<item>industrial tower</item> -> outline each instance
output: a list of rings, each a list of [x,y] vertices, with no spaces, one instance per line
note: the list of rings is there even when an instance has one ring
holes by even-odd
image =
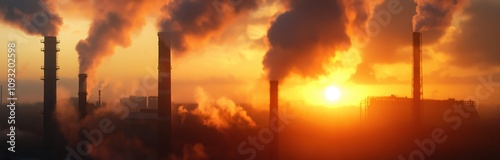
[[[414,32],[413,35],[413,78],[412,82],[413,82],[412,86],[413,98],[413,120],[416,125],[420,124],[421,118],[422,99],[423,93],[423,89],[422,84],[423,80],[422,75],[422,54],[421,50],[422,44],[422,36],[420,32]]]
[[[43,135],[44,159],[49,160],[54,159],[58,159],[62,155],[63,145],[63,140],[59,130],[56,119],[55,114],[56,110],[57,92],[57,88],[56,83],[58,79],[57,72],[59,68],[57,65],[57,52],[60,50],[56,47],[59,42],[56,37],[50,36],[45,36],[43,42],[45,47],[41,49],[44,53],[44,64],[41,68],[44,72],[44,76],[40,79],[44,81],[44,100],[43,115],[44,119],[43,123],[44,127],[43,131]]]

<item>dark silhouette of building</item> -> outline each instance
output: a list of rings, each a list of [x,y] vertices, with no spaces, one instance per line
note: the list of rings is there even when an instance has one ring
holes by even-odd
[[[147,107],[147,97],[143,96],[130,96],[128,97],[119,99],[122,106],[127,107],[132,111],[134,112],[138,112],[142,109],[146,109]]]
[[[41,68],[44,72],[44,76],[40,79],[44,81],[44,105],[43,109],[44,121],[43,125],[44,125],[43,141],[44,153],[43,159],[51,160],[60,158],[62,154],[63,147],[63,139],[60,132],[55,116],[57,96],[57,80],[59,80],[57,75],[57,71],[59,68],[57,65],[57,53],[59,50],[57,47],[57,43],[59,43],[56,37],[50,36],[46,36],[42,42],[44,43],[44,47],[42,50],[44,53],[44,64]]]
[[[392,95],[393,96],[381,97],[369,97],[362,102],[363,116],[366,121],[364,123],[370,126],[384,126],[388,127],[393,126],[406,126],[412,123],[413,103],[413,98],[399,97]],[[421,102],[421,115],[422,117],[420,125],[426,127],[447,126],[451,122],[447,122],[447,117],[452,117],[456,111],[462,110],[464,112],[468,115],[469,122],[478,122],[479,118],[476,108],[475,102],[470,100],[457,100],[453,99],[441,100],[423,99]]]
[[[171,51],[170,44],[171,42],[170,33],[166,32],[159,32],[158,35],[159,40],[158,44],[159,46],[158,50],[159,54],[158,81],[158,125],[158,137],[159,143],[158,147],[159,159],[166,158],[171,150],[171,93]]]
[[[149,96],[148,99],[148,107],[146,108],[151,109],[158,109],[158,96]]]

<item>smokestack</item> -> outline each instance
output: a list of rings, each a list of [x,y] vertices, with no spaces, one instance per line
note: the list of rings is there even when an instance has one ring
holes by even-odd
[[[158,50],[159,54],[158,81],[158,134],[159,143],[158,147],[159,159],[166,158],[171,151],[171,40],[170,33],[166,32],[159,32],[158,35],[159,40],[158,44],[159,46]]]
[[[273,126],[274,127],[278,128],[280,127],[278,114],[278,90],[279,82],[275,80],[271,80],[270,83],[270,96],[269,123],[269,127]],[[279,133],[275,131],[274,138],[270,144],[269,154],[270,160],[278,160],[279,158],[279,153],[278,155],[279,149]],[[272,123],[277,123],[275,124],[270,124]]]
[[[44,53],[44,64],[41,68],[44,72],[44,77],[40,79],[44,81],[44,105],[43,110],[44,122],[43,120],[44,128],[43,140],[44,150],[44,159],[56,159],[61,156],[62,140],[57,123],[55,115],[56,107],[57,92],[56,83],[58,79],[57,75],[57,71],[59,68],[57,65],[57,52],[60,50],[56,47],[58,42],[56,37],[50,36],[46,36],[42,42],[44,43],[44,47],[42,50]]]
[[[101,90],[99,90],[98,93],[99,96],[98,101],[98,105],[96,106],[100,107],[101,105]]]
[[[422,54],[421,49],[422,45],[421,36],[422,36],[420,32],[414,32],[413,35],[413,83],[412,87],[413,95],[413,114],[414,122],[417,126],[420,122],[421,118],[421,107],[422,103],[421,102],[423,93],[422,80],[423,82],[422,75]]]
[[[87,74],[80,74],[78,75],[79,79],[79,83],[78,98],[78,108],[79,118],[82,119],[86,116],[87,95],[87,84],[86,80],[87,78]]]

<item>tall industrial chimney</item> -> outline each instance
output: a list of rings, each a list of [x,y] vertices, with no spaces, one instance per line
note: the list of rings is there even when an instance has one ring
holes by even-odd
[[[167,32],[159,32],[158,35],[159,40],[158,44],[159,46],[158,50],[159,54],[158,71],[158,141],[158,151],[160,159],[166,158],[171,151],[171,102],[171,49],[170,42],[171,44],[170,34]]]
[[[270,98],[269,119],[269,127],[271,127],[271,125],[275,125],[278,129],[280,127],[278,113],[277,115],[278,109],[278,90],[279,82],[275,80],[271,80],[270,83]],[[279,134],[280,133],[276,132],[274,134],[274,138],[270,144],[269,154],[270,160],[278,160],[279,158]],[[272,123],[278,123],[276,124],[270,124]]]
[[[57,75],[57,71],[59,68],[57,65],[57,53],[59,50],[57,47],[58,42],[56,37],[50,36],[46,36],[42,42],[44,43],[44,47],[42,50],[44,53],[44,64],[41,68],[44,72],[44,77],[40,79],[44,81],[44,102],[43,112],[44,120],[43,122],[44,126],[43,137],[44,155],[43,159],[55,159],[59,158],[61,154],[62,142],[63,140],[58,127],[55,115],[56,108],[57,92],[56,83],[58,79]]]
[[[80,74],[78,75],[79,79],[79,83],[78,98],[78,108],[79,118],[82,119],[86,116],[87,106],[87,84],[86,80],[87,78],[87,74]]]
[[[98,95],[99,97],[98,98],[98,102],[97,107],[101,107],[101,90],[98,91]]]
[[[421,119],[421,111],[423,90],[422,83],[423,79],[422,78],[422,54],[421,50],[422,44],[422,39],[421,41],[422,36],[420,32],[414,32],[413,35],[413,83],[412,87],[413,97],[413,119],[415,124],[417,125],[420,123]]]

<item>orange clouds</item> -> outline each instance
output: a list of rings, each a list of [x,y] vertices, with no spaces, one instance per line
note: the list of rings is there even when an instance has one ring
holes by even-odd
[[[55,8],[55,0],[2,0],[0,3],[0,21],[20,29],[27,34],[34,35],[50,36],[54,36],[58,35],[59,29],[63,22],[62,17],[56,13]]]

